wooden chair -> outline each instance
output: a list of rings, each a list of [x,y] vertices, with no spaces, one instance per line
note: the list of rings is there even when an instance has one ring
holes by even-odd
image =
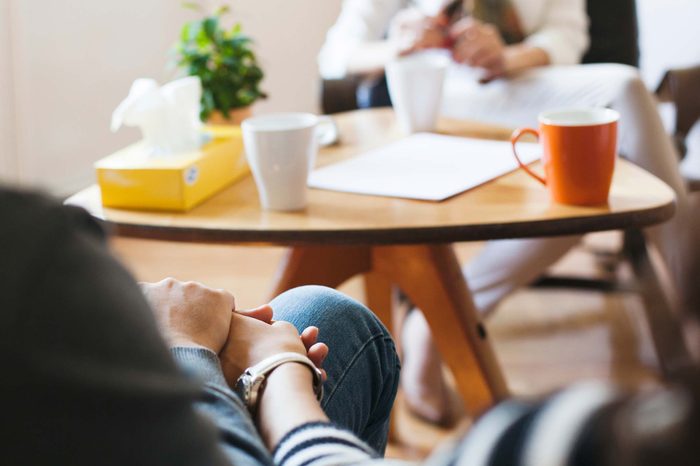
[[[673,130],[674,141],[681,156],[685,156],[686,151],[685,140],[691,129],[700,118],[700,65],[691,67],[671,69],[665,73],[656,91],[656,95],[660,101],[673,103],[675,111],[675,122]]]

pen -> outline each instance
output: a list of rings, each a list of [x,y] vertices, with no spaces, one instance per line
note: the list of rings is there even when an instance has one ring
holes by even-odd
[[[442,27],[446,30],[452,25],[464,17],[470,16],[474,8],[474,0],[453,0],[444,7],[437,19],[438,25]],[[455,45],[455,40],[450,35],[448,30],[445,35],[444,48],[450,49]]]

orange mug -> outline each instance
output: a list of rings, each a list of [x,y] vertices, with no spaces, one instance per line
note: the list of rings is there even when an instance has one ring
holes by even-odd
[[[525,128],[517,129],[511,136],[512,151],[520,167],[548,188],[553,201],[564,204],[587,206],[603,205],[607,202],[613,174],[617,148],[617,126],[620,115],[616,111],[605,108],[594,108],[590,109],[567,109],[548,111],[539,115],[540,130]],[[544,178],[536,174],[523,164],[517,154],[516,143],[524,134],[531,134],[542,140],[543,150],[542,160],[545,172]]]

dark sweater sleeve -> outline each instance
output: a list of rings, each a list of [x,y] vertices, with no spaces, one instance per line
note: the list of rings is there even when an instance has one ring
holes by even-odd
[[[257,465],[261,464],[272,465],[272,458],[259,435],[247,410],[240,398],[232,392],[225,381],[218,356],[214,352],[201,348],[173,348],[171,351],[175,359],[184,371],[203,385],[203,392],[196,405],[198,410],[209,417],[216,425],[221,439],[220,443],[226,454],[236,466]]]
[[[3,464],[62,465],[132,465],[165,466],[188,465],[265,464],[270,463],[266,453],[252,443],[235,444],[236,438],[219,432],[193,405],[217,407],[222,399],[183,375],[174,362],[159,334],[152,314],[135,281],[106,251],[100,228],[84,211],[59,205],[42,197],[0,190],[0,362],[4,369],[0,389],[3,405],[3,425],[12,427],[3,433]],[[230,410],[203,409],[213,417]]]

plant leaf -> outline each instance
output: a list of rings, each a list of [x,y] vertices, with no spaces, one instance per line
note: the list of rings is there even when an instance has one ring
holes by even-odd
[[[217,16],[213,16],[205,19],[202,23],[202,28],[208,38],[212,41],[216,41],[216,34],[218,30],[219,20]]]
[[[182,7],[186,9],[194,10],[195,11],[202,12],[202,7],[199,3],[186,1],[187,2],[182,2]]]
[[[230,7],[229,6],[224,4],[217,9],[215,13],[215,16],[221,16],[228,13],[230,11]]]
[[[174,46],[171,62],[186,74],[199,77],[203,88],[200,117],[205,121],[214,110],[220,111],[224,116],[228,116],[230,110],[249,105],[258,99],[266,97],[266,93],[259,88],[264,75],[262,69],[258,66],[251,39],[243,34],[240,23],[236,23],[229,29],[223,28],[219,17],[230,10],[225,5],[216,10],[215,14],[185,23],[180,33],[180,39]],[[190,2],[189,8],[201,10],[194,2]]]

